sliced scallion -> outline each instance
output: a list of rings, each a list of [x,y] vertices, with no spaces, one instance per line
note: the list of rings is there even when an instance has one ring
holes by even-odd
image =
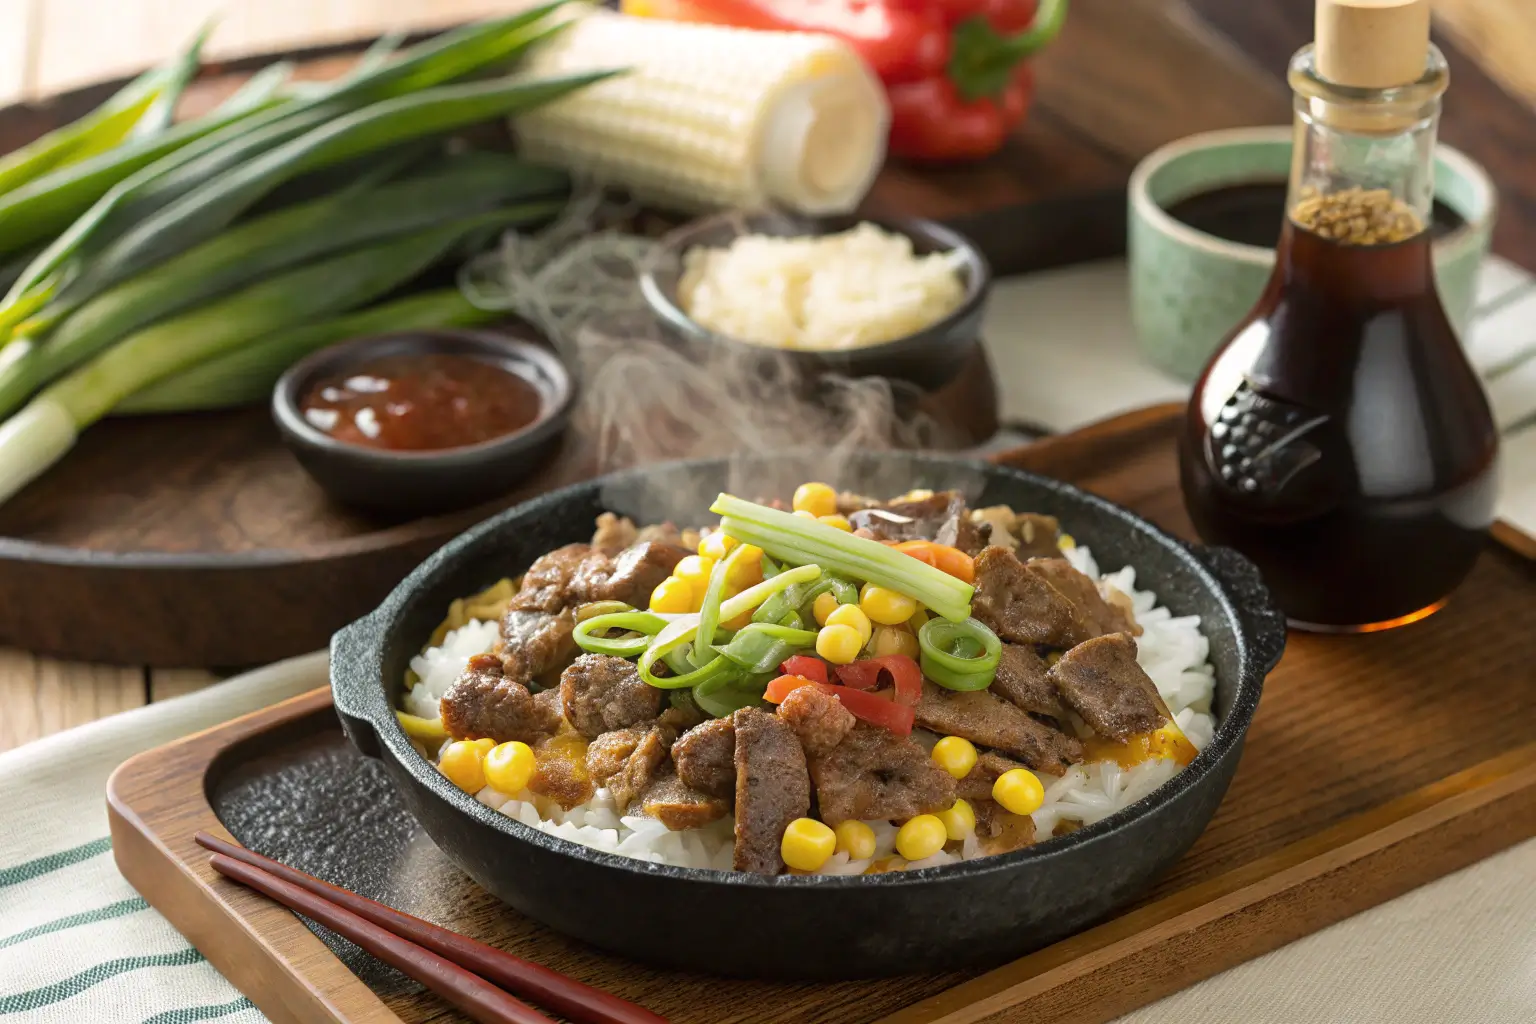
[[[625,658],[637,657],[649,647],[653,637],[663,631],[668,621],[648,612],[627,611],[602,614],[581,621],[575,627],[573,637],[578,647],[589,653]],[[599,635],[611,630],[620,630],[636,636],[607,637]]]
[[[958,623],[940,619],[931,619],[919,630],[920,666],[925,677],[937,684],[951,690],[968,691],[985,689],[992,683],[1000,659],[1001,642],[994,632],[978,620],[972,618]]]

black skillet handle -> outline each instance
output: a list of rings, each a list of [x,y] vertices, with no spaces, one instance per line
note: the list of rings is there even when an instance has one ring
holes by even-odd
[[[1188,549],[1223,585],[1236,608],[1250,656],[1262,667],[1262,674],[1267,675],[1282,658],[1287,638],[1287,619],[1276,604],[1256,565],[1236,550],[1227,547],[1190,544]]]
[[[377,759],[382,757],[379,731],[393,715],[385,696],[379,652],[382,646],[381,625],[371,616],[366,616],[334,634],[331,644],[330,675],[334,705],[347,736],[355,748],[365,756]]]

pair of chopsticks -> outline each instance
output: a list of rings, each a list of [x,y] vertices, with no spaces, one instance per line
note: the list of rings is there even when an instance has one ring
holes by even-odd
[[[552,1019],[509,993],[517,993],[577,1024],[667,1024],[666,1019],[648,1010],[559,973],[333,885],[267,857],[232,844],[201,831],[194,836],[196,843],[213,853],[210,864],[220,874],[261,893],[301,915],[324,925],[438,994],[480,1024],[553,1024]]]

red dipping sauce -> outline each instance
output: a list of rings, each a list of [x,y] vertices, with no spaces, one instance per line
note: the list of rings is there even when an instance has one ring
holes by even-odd
[[[338,441],[374,448],[401,451],[442,450],[478,444],[514,433],[537,420],[543,407],[541,392],[525,378],[492,363],[457,354],[398,355],[364,362],[344,374],[322,380],[311,386],[299,402],[305,421]]]

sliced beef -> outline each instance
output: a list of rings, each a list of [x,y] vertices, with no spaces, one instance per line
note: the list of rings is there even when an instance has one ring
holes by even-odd
[[[539,742],[534,748],[536,763],[535,773],[529,783],[529,789],[552,799],[567,810],[587,802],[594,795],[595,787],[586,764],[587,742],[568,728]]]
[[[493,656],[481,655],[471,659],[465,671],[440,700],[440,711],[446,731],[455,739],[490,738],[500,743],[518,740],[531,745],[554,733],[560,726],[559,706],[548,699],[539,700],[521,682],[503,677],[501,662]]]
[[[620,769],[605,781],[621,813],[626,810],[632,802],[646,790],[667,761],[668,751],[676,737],[675,733],[663,726],[651,726],[640,739]]]
[[[784,868],[780,852],[782,834],[791,821],[810,813],[810,782],[804,752],[792,729],[773,714],[756,708],[743,708],[734,713],[736,783],[734,869],[775,876]]]
[[[1004,644],[990,691],[1026,711],[1059,719],[1066,719],[1066,709],[1054,684],[1049,677],[1047,664],[1031,648],[1016,644]]]
[[[702,827],[725,816],[731,808],[727,800],[705,794],[689,787],[668,767],[664,767],[655,777],[642,796],[642,808],[644,813],[662,822],[669,830],[678,831]]]
[[[979,754],[977,762],[970,772],[957,782],[957,797],[971,801],[992,799],[993,785],[1000,776],[1011,770],[1026,767],[1022,764],[993,751],[984,751]]]
[[[980,550],[982,533],[979,526],[970,520],[963,495],[954,491],[940,491],[920,499],[900,500],[851,512],[848,517],[855,527],[869,530],[875,539],[901,541],[918,539],[929,540],[967,550]]]
[[[1136,661],[1137,644],[1128,634],[1118,633],[1089,640],[1069,650],[1049,672],[1066,701],[1097,734],[1122,741],[1131,735],[1155,730],[1169,718],[1168,710],[1152,681]]]
[[[972,604],[972,614],[1008,642],[1066,648],[1098,635],[1080,608],[1052,583],[1050,576],[1036,569],[1045,562],[1039,559],[1022,564],[1012,551],[1000,546],[988,546],[975,559],[975,593]]]
[[[641,679],[635,665],[621,658],[603,655],[585,654],[578,658],[562,673],[560,687],[565,717],[579,733],[593,740],[606,732],[655,720],[661,713],[665,697],[663,691],[647,684]]]
[[[687,786],[711,796],[729,800],[734,796],[736,788],[735,733],[732,718],[709,720],[685,732],[673,746],[672,753],[679,777]]]
[[[1082,746],[1076,739],[985,690],[963,692],[949,690],[925,681],[921,698],[915,709],[916,723],[942,735],[961,736],[979,745],[994,748],[1019,759],[1031,768],[1059,775],[1070,765],[1082,760]]]
[[[1019,543],[1015,553],[1022,559],[1039,558],[1055,558],[1060,556],[1060,541],[1059,522],[1055,517],[1032,513],[1020,513],[1015,516],[1012,532]]]
[[[827,753],[837,746],[854,726],[856,719],[838,699],[813,686],[802,686],[789,694],[779,706],[777,715],[793,728],[808,756],[813,757]]]
[[[989,856],[1003,854],[1027,847],[1034,842],[1035,826],[1032,816],[1014,814],[988,799],[976,801],[973,805],[976,821],[976,836],[982,852]]]
[[[816,786],[820,818],[833,827],[844,820],[903,820],[921,814],[939,812],[954,805],[956,782],[923,748],[908,738],[896,736],[888,730],[859,721],[833,750],[810,759],[810,770]]]
[[[575,620],[573,612],[567,608],[557,612],[529,611],[512,609],[507,612],[501,627],[503,642],[500,652],[504,673],[508,677],[524,683],[545,679],[562,671],[577,654],[579,650],[573,639]]]
[[[695,706],[690,703],[685,706],[670,706],[666,708],[658,719],[658,723],[674,730],[679,735],[709,720],[707,716]]]
[[[611,512],[604,512],[597,517],[595,530],[591,543],[592,548],[610,557],[615,556],[635,543],[638,537],[638,531],[633,521],[626,517],[620,517]]]
[[[635,750],[651,731],[650,725],[642,725],[606,732],[591,741],[586,752],[587,771],[597,784],[604,784],[623,769]]]
[[[1070,601],[1092,630],[1094,636],[1123,632],[1140,635],[1142,630],[1129,613],[1129,602],[1124,606],[1113,604],[1106,600],[1094,580],[1076,569],[1064,558],[1033,559],[1028,565],[1029,571],[1042,576]]]
[[[538,558],[524,575],[519,591],[513,598],[509,608],[522,611],[558,612],[573,602],[568,592],[574,578],[585,562],[595,554],[600,558],[604,557],[585,544],[575,543],[561,547]]]
[[[601,554],[584,560],[578,567],[571,580],[570,593],[578,602],[620,601],[639,607],[646,603],[652,591],[669,576],[679,561],[689,553],[684,548],[670,543],[653,541],[634,544],[611,559]]]

